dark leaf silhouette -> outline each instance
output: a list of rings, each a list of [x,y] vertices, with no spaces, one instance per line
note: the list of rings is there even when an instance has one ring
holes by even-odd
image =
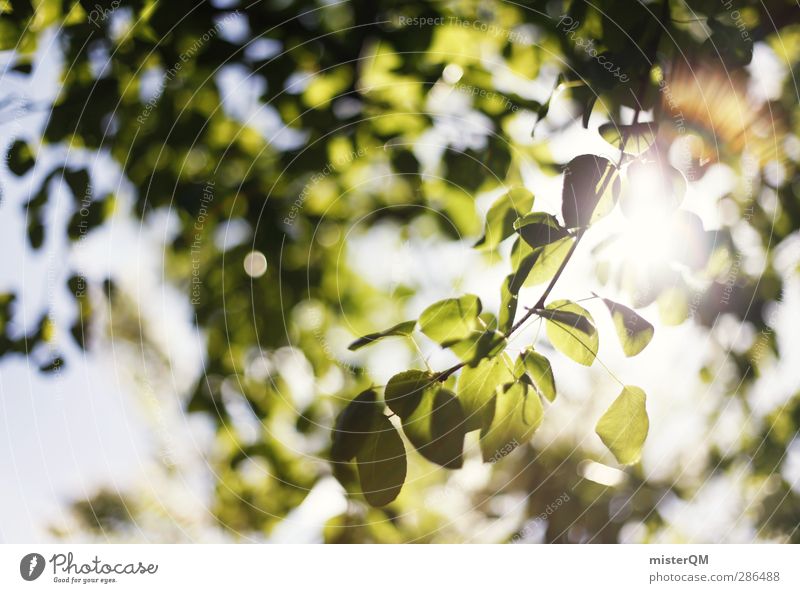
[[[416,320],[409,320],[398,324],[380,332],[371,333],[360,338],[351,343],[348,347],[349,350],[354,351],[379,340],[386,337],[393,336],[407,336],[411,335],[416,325]]]
[[[588,226],[596,216],[601,216],[611,209],[619,191],[619,181],[616,169],[608,160],[602,157],[587,154],[576,157],[567,164],[564,173],[564,183],[562,195],[562,213],[566,228],[575,228]]]

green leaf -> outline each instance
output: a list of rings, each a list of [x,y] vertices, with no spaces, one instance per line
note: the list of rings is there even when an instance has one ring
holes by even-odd
[[[435,376],[429,372],[417,370],[409,370],[394,375],[388,382],[384,391],[384,400],[387,406],[396,414],[402,418],[409,416],[419,404],[423,391],[437,383]]]
[[[482,309],[481,300],[474,295],[466,295],[460,298],[446,299],[433,304],[423,311],[419,319],[420,329],[428,337],[445,347],[469,337],[480,326],[478,317]]]
[[[552,215],[545,213],[538,212],[529,214],[515,221],[514,228],[520,235],[525,242],[534,249],[540,247],[551,244],[569,235],[568,231],[560,225],[556,219]]]
[[[634,386],[625,386],[620,394],[599,420],[596,427],[596,432],[608,449],[612,452],[619,463],[627,465],[637,462],[641,455],[641,451],[649,430],[649,421],[646,409],[646,396],[643,390]]]
[[[614,204],[619,191],[619,177],[616,167],[607,159],[594,155],[579,155],[568,163],[564,172],[564,184],[562,194],[562,212],[566,228],[585,227],[610,211]]]
[[[509,385],[501,386],[496,389],[494,400],[494,410],[490,424],[481,433],[480,444],[484,462],[494,462],[505,456],[518,446],[530,439],[541,423],[543,416],[543,410],[541,401],[537,393],[530,389],[524,382],[519,381]]]
[[[610,312],[625,355],[630,358],[641,352],[650,342],[654,334],[654,327],[650,323],[628,307],[604,298],[603,300]]]
[[[529,348],[520,354],[520,359],[525,369],[529,375],[537,391],[544,397],[551,402],[555,400],[556,396],[556,389],[553,372],[549,360],[542,355]]]
[[[589,366],[594,362],[599,345],[599,337],[595,327],[593,319],[587,311],[575,303],[565,300],[560,300],[552,303],[544,310],[538,310],[537,314],[547,319],[547,335],[554,347],[578,363]]]
[[[615,147],[629,154],[638,155],[648,150],[655,140],[658,128],[657,124],[653,122],[646,122],[629,125],[619,125],[610,122],[599,126],[599,133],[604,140]]]
[[[475,330],[469,337],[454,344],[450,345],[450,349],[464,362],[471,364],[476,362],[481,359],[495,355],[506,347],[508,341],[503,334],[493,330]]]
[[[491,421],[492,409],[496,388],[500,385],[514,381],[515,377],[510,368],[511,362],[507,355],[503,353],[499,356],[482,360],[476,366],[467,366],[462,370],[458,380],[456,391],[465,417],[465,426],[467,432],[485,427]]]
[[[22,140],[16,140],[11,146],[8,151],[7,158],[7,164],[10,171],[17,176],[21,176],[28,172],[35,164],[35,160],[33,152],[27,143]]]
[[[403,429],[409,440],[426,459],[449,469],[458,469],[464,464],[462,455],[464,438],[466,432],[464,414],[459,401],[452,392],[442,388],[428,388],[423,392],[419,403],[410,415],[402,419]]]
[[[416,325],[416,320],[410,320],[398,324],[383,331],[369,334],[362,337],[351,343],[348,347],[348,350],[355,351],[367,345],[377,341],[385,337],[394,336],[410,336]]]
[[[357,455],[357,466],[362,491],[368,503],[373,506],[384,506],[396,499],[402,488],[407,472],[407,464],[405,448],[397,430],[385,416],[379,415],[374,420],[371,432]]]
[[[689,300],[685,288],[681,286],[675,286],[665,289],[658,297],[658,302],[659,318],[664,325],[671,326],[679,325],[685,321],[689,315]]]
[[[500,331],[507,335],[513,326],[517,309],[518,301],[517,295],[520,287],[515,285],[515,279],[518,274],[510,274],[504,281],[501,287],[501,302],[499,311],[498,326]]]
[[[487,214],[484,235],[474,246],[490,249],[497,247],[500,243],[514,233],[514,223],[517,219],[530,211],[533,205],[534,197],[532,193],[525,188],[519,187],[510,190],[494,202]]]
[[[76,203],[80,203],[91,196],[90,176],[86,168],[72,171],[68,170],[63,173],[65,180],[70,188],[73,198]]]
[[[363,392],[350,401],[337,418],[332,436],[331,460],[335,462],[347,462],[357,455],[371,433],[375,417],[381,415],[381,411],[376,399],[376,392],[370,389]]]
[[[573,237],[566,237],[562,239],[544,247],[536,249],[531,248],[528,244],[520,239],[514,246],[511,256],[512,265],[515,270],[514,286],[534,286],[550,280],[555,274],[569,252],[574,241]]]

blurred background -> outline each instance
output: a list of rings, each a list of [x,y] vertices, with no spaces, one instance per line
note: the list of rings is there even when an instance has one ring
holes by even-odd
[[[0,168],[0,427],[0,542],[571,542],[800,542],[800,281],[800,208],[797,68],[800,60],[800,8],[795,1],[629,0],[556,0],[523,6],[499,1],[256,1],[0,1],[0,116],[5,162]],[[534,438],[495,463],[483,463],[475,434],[467,434],[464,468],[450,472],[408,450],[408,477],[396,502],[373,509],[351,485],[338,482],[328,460],[334,418],[358,392],[409,368],[447,369],[459,360],[430,340],[391,338],[354,353],[347,348],[354,338],[418,316],[433,301],[472,292],[496,313],[515,248],[511,241],[475,250],[489,206],[510,187],[526,187],[535,195],[535,210],[561,215],[564,165],[579,154],[621,155],[602,125],[639,120],[659,124],[648,145],[680,173],[681,197],[670,212],[649,206],[662,190],[660,177],[625,178],[620,205],[588,231],[549,297],[585,300],[602,336],[596,362],[587,368],[554,351],[539,323],[527,324],[509,343],[510,354],[533,345],[551,359],[558,393]],[[593,431],[597,420],[619,392],[618,379],[646,390],[650,429],[639,464],[620,466]],[[655,327],[653,341],[639,356],[627,358],[614,337],[614,325],[592,292],[632,305]],[[535,277],[520,291],[519,303],[533,305],[548,284]]]

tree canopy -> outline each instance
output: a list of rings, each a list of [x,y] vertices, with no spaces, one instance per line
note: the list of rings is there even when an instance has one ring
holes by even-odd
[[[330,542],[489,541],[597,542],[679,540],[670,509],[699,499],[714,480],[740,481],[750,539],[800,541],[800,490],[786,469],[800,426],[800,382],[772,383],[775,399],[758,404],[759,381],[798,353],[782,345],[778,318],[790,287],[797,286],[798,160],[796,68],[800,62],[800,11],[794,1],[636,0],[563,0],[531,3],[364,0],[239,2],[11,0],[0,4],[0,43],[7,54],[4,77],[36,77],[44,53],[57,56],[60,86],[46,105],[8,94],[5,109],[48,113],[42,129],[18,131],[7,138],[7,177],[25,182],[26,248],[37,251],[64,234],[74,246],[123,215],[149,226],[164,215],[171,221],[163,243],[165,281],[180,290],[203,341],[201,369],[181,405],[214,423],[212,516],[229,534],[269,534],[325,480],[337,479],[350,504],[326,522],[323,539]],[[77,353],[121,338],[157,351],[130,301],[153,298],[126,290],[119,278],[87,275],[65,252],[59,278],[72,294],[73,322],[60,328],[49,310],[31,327],[20,327],[21,291],[2,294],[2,357],[24,355],[55,376]],[[678,426],[672,444],[664,418],[690,380],[697,380],[698,403],[682,411],[705,440],[701,457],[667,470],[645,457],[654,430],[662,447],[683,447]],[[144,503],[133,493],[105,493],[75,505],[90,530],[124,531]],[[118,170],[117,191],[99,192],[96,180],[109,160]],[[656,368],[675,380],[654,393],[640,382]],[[393,256],[404,250],[424,254],[395,270]],[[64,191],[70,196],[64,221],[50,210]],[[243,435],[241,409],[259,426],[255,438]],[[734,422],[731,440],[714,440],[718,425]],[[657,347],[662,334],[684,348]]]

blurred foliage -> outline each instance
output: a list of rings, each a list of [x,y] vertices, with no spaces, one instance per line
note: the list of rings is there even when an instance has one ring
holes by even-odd
[[[663,324],[693,322],[712,329],[721,314],[730,314],[767,338],[734,355],[742,393],[756,374],[765,349],[776,349],[765,307],[781,300],[783,276],[775,267],[774,248],[800,228],[795,154],[784,149],[797,130],[797,91],[787,83],[780,98],[757,106],[745,94],[754,43],[769,45],[795,74],[800,62],[799,10],[792,0],[738,1],[736,15],[714,0],[618,0],[541,2],[529,7],[496,1],[411,2],[362,0],[331,4],[302,0],[266,1],[244,9],[234,3],[126,1],[104,8],[90,1],[0,2],[0,47],[16,50],[16,71],[25,74],[43,31],[55,26],[65,72],[40,143],[111,154],[135,189],[134,214],[146,222],[168,210],[180,223],[166,250],[170,280],[185,290],[205,340],[204,374],[186,400],[187,410],[208,415],[216,424],[214,519],[233,532],[268,534],[324,476],[335,474],[351,495],[349,509],[328,524],[324,537],[335,542],[461,541],[500,516],[496,501],[524,496],[525,514],[495,538],[507,539],[545,512],[545,541],[617,541],[623,523],[641,521],[653,534],[662,521],[656,506],[667,495],[690,500],[692,492],[646,476],[639,465],[629,466],[623,486],[607,487],[583,478],[578,455],[565,446],[538,450],[527,442],[557,392],[548,363],[534,350],[509,363],[511,376],[472,403],[481,421],[471,426],[456,374],[502,358],[505,337],[532,314],[546,319],[548,339],[566,355],[587,366],[595,361],[597,333],[590,314],[576,303],[553,304],[544,300],[589,225],[616,207],[634,219],[644,197],[665,200],[645,206],[684,248],[673,260],[645,268],[603,251],[615,240],[596,247],[597,287],[626,296],[624,304],[605,300],[626,354],[638,354],[652,338],[652,325],[633,310],[657,303]],[[415,291],[403,284],[390,295],[348,267],[343,254],[352,224],[389,224],[455,240],[467,236],[492,258],[510,254],[501,311],[487,312],[471,296],[440,303],[410,326],[404,312]],[[344,329],[366,345],[384,337],[378,330],[392,326],[385,334],[403,339],[415,327],[463,360],[452,369],[418,370],[435,389],[419,389],[413,405],[385,400],[398,419],[388,420],[361,358],[338,355],[330,337]],[[768,492],[756,511],[766,536],[800,541],[798,494],[775,472],[798,430],[797,398],[757,435],[738,448],[721,452],[710,473],[749,464],[755,488]],[[115,197],[94,195],[89,169],[64,165],[49,171],[25,205],[30,248],[38,251],[53,233],[66,233],[73,242],[101,227],[115,208]],[[456,524],[424,498],[454,479],[429,463],[460,468],[465,429],[485,432],[492,479],[476,492],[454,494],[470,511]],[[738,215],[717,230],[706,230],[698,217],[680,206],[687,184],[698,182],[718,162],[751,183],[721,198]],[[2,296],[2,353],[38,356],[45,372],[64,364],[46,315],[31,336],[14,332],[15,294]],[[435,98],[449,92],[468,101],[484,132],[478,139],[439,146],[435,158],[419,148],[445,116]],[[616,160],[592,154],[557,163],[549,145],[570,126],[596,128]],[[622,463],[636,463],[642,438],[641,422],[623,444],[625,400],[609,409],[598,432]],[[565,177],[561,218],[539,211],[526,189],[531,170]],[[317,381],[336,384],[334,393],[316,387],[313,399],[298,411],[280,363],[288,357],[304,361]],[[97,307],[77,269],[69,282],[79,323],[69,332],[81,347],[91,347],[84,329]],[[766,270],[747,274],[731,228],[743,223],[754,231],[767,258]],[[42,208],[63,183],[74,197],[68,228],[48,226]],[[6,164],[14,176],[32,175],[37,147],[12,140]],[[257,440],[245,440],[230,411],[232,400],[250,410],[261,426]],[[113,529],[124,518],[124,504],[105,493],[95,520]],[[246,240],[223,249],[214,239],[234,222],[249,230]],[[524,313],[517,294],[522,286],[542,286],[543,298]],[[251,276],[241,263],[252,250],[266,256],[266,274]],[[346,403],[360,393],[369,401],[364,418],[349,418]],[[338,415],[340,434],[370,436],[337,442],[331,465],[330,436]],[[498,197],[483,223],[475,199],[493,192]],[[667,164],[670,148],[688,143],[682,168]],[[525,84],[535,80],[553,81],[552,92],[543,99]],[[440,410],[445,421],[409,422],[426,410]],[[253,462],[267,470],[260,481],[244,476]],[[552,515],[544,509],[567,492],[570,499]],[[716,355],[698,350],[711,377]],[[638,174],[651,184],[646,196],[635,190]],[[491,424],[519,413],[521,420],[499,428]],[[365,505],[357,475],[370,484]],[[758,198],[766,192],[776,197],[771,208]],[[399,491],[396,476],[415,476]],[[116,299],[111,282],[99,293]],[[202,286],[192,293],[198,264]],[[225,97],[223,78],[236,81]],[[399,441],[399,418],[407,439]],[[265,359],[266,372],[253,371]]]

